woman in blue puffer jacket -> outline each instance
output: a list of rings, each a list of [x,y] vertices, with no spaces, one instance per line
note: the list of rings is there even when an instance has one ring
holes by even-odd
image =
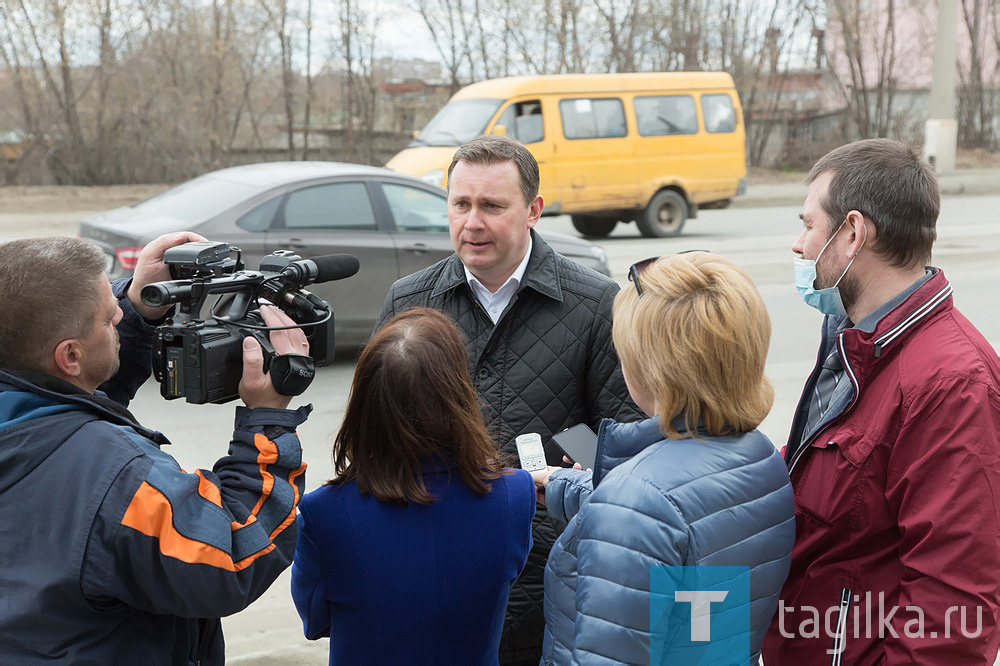
[[[599,430],[595,470],[551,468],[533,473],[540,496],[552,515],[570,523],[550,553],[545,574],[544,664],[755,664],[789,567],[794,537],[793,497],[785,463],[766,436],[755,429],[770,410],[774,393],[763,373],[771,329],[765,305],[750,278],[730,261],[711,253],[698,251],[639,262],[629,270],[632,287],[621,290],[614,304],[613,338],[632,398],[652,418],[627,425],[604,419]]]

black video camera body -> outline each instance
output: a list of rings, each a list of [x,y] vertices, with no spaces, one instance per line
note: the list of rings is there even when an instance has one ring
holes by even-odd
[[[245,337],[252,335],[258,340],[264,353],[264,372],[270,371],[275,390],[284,395],[300,395],[313,380],[315,368],[332,360],[334,353],[334,316],[329,304],[304,289],[304,285],[349,277],[358,271],[358,260],[350,255],[331,255],[305,260],[289,251],[278,251],[263,258],[258,271],[244,270],[239,249],[222,242],[191,242],[171,248],[164,253],[164,262],[170,266],[172,281],[153,283],[144,287],[140,295],[144,304],[153,307],[177,304],[167,321],[156,328],[153,340],[153,373],[161,388],[161,395],[168,399],[184,398],[194,404],[225,403],[238,397],[238,388],[242,375],[242,344]],[[303,328],[309,342],[309,353],[276,355],[267,332],[276,329],[265,325],[259,310],[262,299],[276,306]],[[201,313],[208,298],[218,296],[205,319]],[[237,259],[230,258],[235,250]]]

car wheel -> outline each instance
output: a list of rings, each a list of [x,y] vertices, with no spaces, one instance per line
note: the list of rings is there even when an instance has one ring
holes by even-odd
[[[573,227],[581,234],[586,237],[602,238],[607,236],[613,231],[617,224],[617,220],[611,218],[577,215],[571,216]]]
[[[646,237],[667,237],[676,236],[680,234],[688,215],[688,205],[684,197],[679,193],[673,190],[661,190],[651,200],[646,208],[637,216],[636,223],[642,235]]]

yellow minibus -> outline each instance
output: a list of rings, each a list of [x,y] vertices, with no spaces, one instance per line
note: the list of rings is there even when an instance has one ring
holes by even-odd
[[[678,72],[666,73],[540,75],[484,80],[459,90],[406,147],[385,166],[445,187],[447,171],[456,148],[484,132],[513,137],[528,147],[539,163],[546,215],[570,214],[576,230],[587,237],[607,237],[619,222],[635,222],[644,237],[677,236],[688,217],[696,217],[698,207],[723,207],[745,190],[745,132],[739,98],[730,74],[718,72]]]

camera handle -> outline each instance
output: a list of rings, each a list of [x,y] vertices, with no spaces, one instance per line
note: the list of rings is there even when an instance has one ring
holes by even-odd
[[[276,354],[265,331],[252,331],[247,334],[256,338],[262,349],[263,355],[263,369],[265,373],[270,372],[272,383],[277,393],[287,396],[296,396],[302,394],[311,383],[315,375],[315,365],[311,356],[299,354]]]
[[[235,320],[244,319],[252,305],[254,291],[260,280],[260,274],[249,271],[245,271],[241,274],[214,279],[209,287],[207,283],[194,282],[190,287],[190,301],[186,303],[182,300],[179,304],[180,311],[195,319],[201,318],[201,311],[209,296],[231,293],[233,298],[228,307],[228,314],[227,318]]]

